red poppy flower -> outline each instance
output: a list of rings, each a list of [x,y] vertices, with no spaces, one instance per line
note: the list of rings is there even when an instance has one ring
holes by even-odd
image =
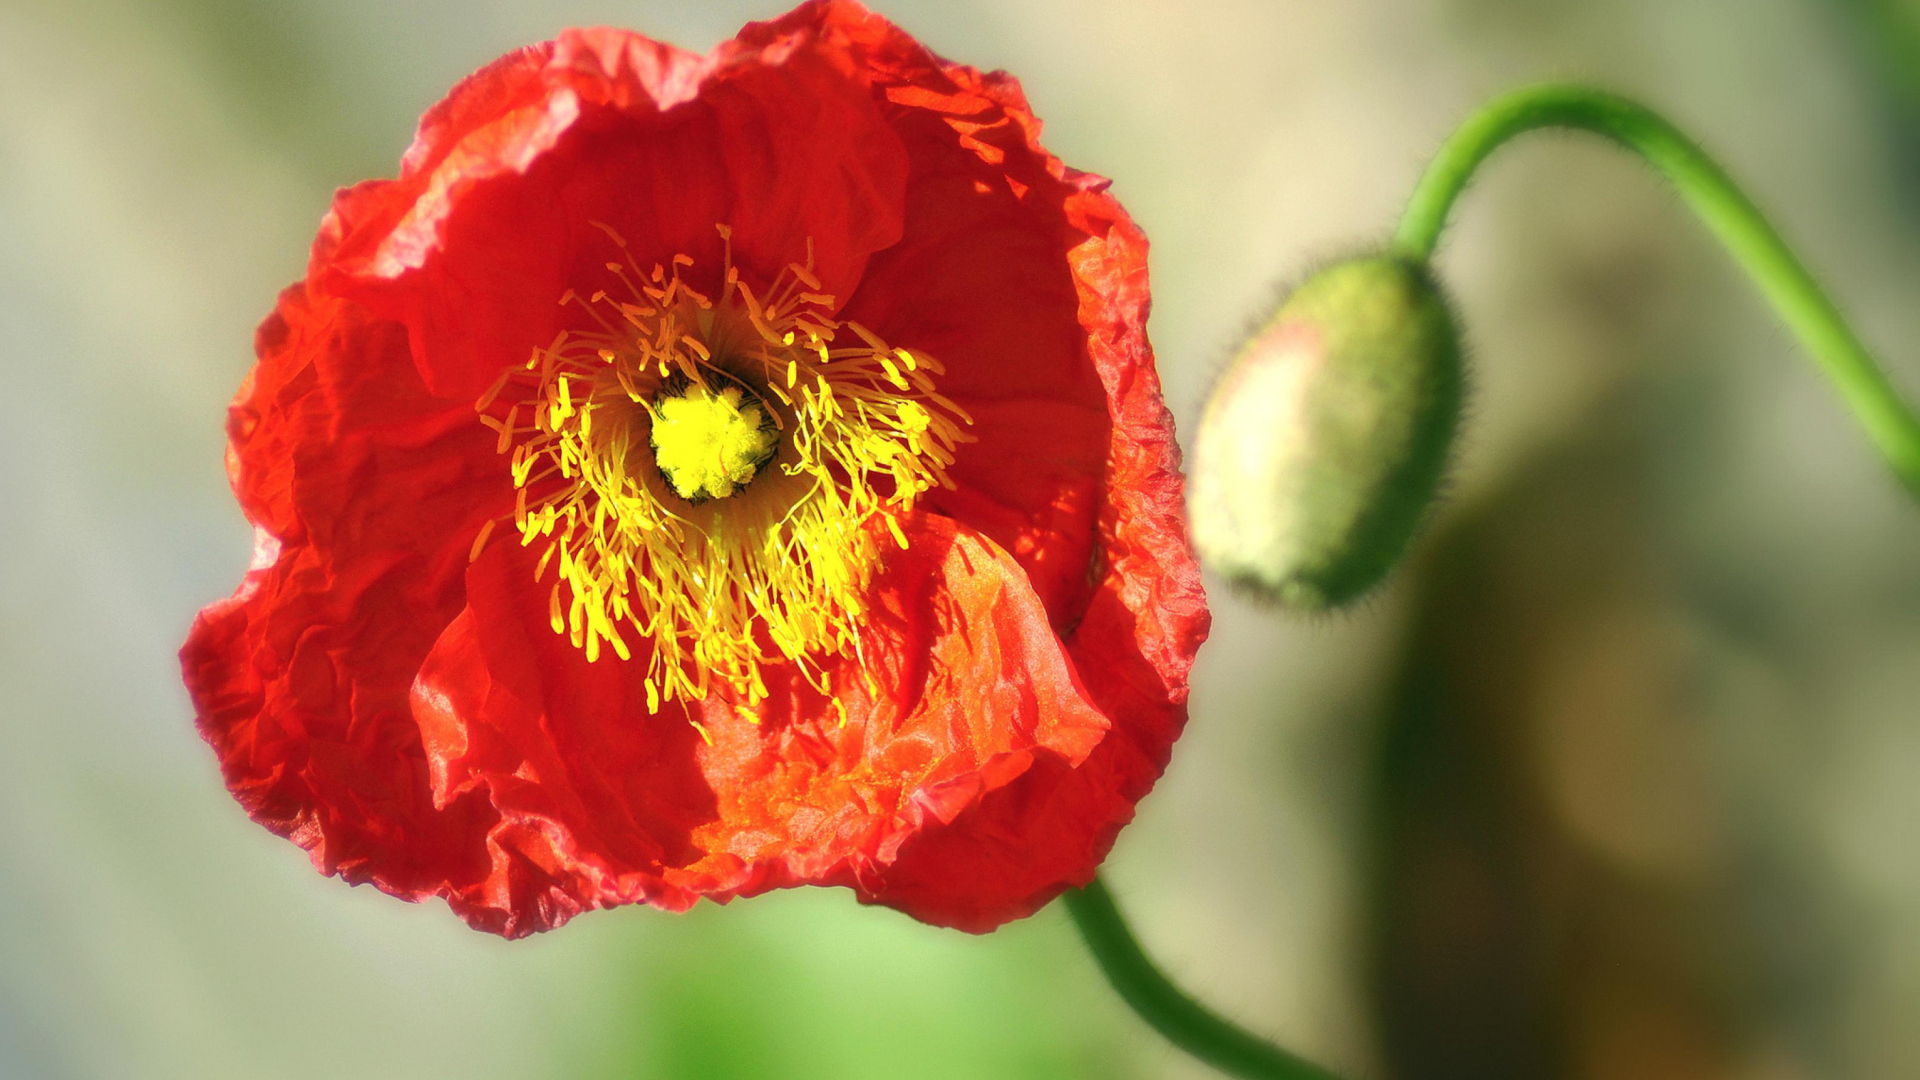
[[[839,885],[933,923],[984,932],[1087,880],[1166,763],[1185,718],[1186,674],[1209,621],[1184,532],[1176,447],[1147,344],[1146,242],[1099,178],[1067,169],[1037,143],[1039,127],[1014,79],[945,62],[857,3],[811,2],[699,57],[621,30],[582,30],[501,58],[427,112],[398,177],[343,189],[323,222],[308,269],[258,331],[256,364],[229,411],[229,476],[257,536],[253,564],[235,595],[203,611],[182,653],[186,681],[231,790],[254,819],[306,848],[318,869],[413,900],[438,894],[474,926],[513,937],[556,926],[582,910],[640,901],[672,909],[799,884]]]

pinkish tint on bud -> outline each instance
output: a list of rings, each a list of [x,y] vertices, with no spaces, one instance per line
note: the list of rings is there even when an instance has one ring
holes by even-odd
[[[1461,344],[1449,309],[1425,264],[1387,254],[1343,261],[1316,273],[1294,291],[1238,352],[1210,395],[1196,439],[1189,500],[1192,535],[1206,567],[1257,594],[1298,610],[1324,610],[1350,602],[1382,579],[1400,557],[1435,497],[1458,422],[1464,382]]]

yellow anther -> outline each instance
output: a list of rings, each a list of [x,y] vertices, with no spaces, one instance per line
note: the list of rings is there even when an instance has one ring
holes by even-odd
[[[473,543],[470,548],[469,557],[470,562],[477,560],[493,529],[497,523],[497,519],[488,519],[480,528]]]
[[[523,546],[542,543],[534,578],[558,569],[549,591],[549,622],[595,663],[604,651],[641,664],[648,709],[701,699],[717,687],[747,708],[770,697],[762,665],[784,661],[825,694],[832,656],[858,657],[870,604],[865,595],[885,544],[869,519],[879,513],[896,546],[909,543],[899,519],[921,493],[947,483],[944,472],[964,434],[959,409],[933,393],[923,375],[910,382],[900,372],[939,366],[834,316],[831,301],[797,266],[754,295],[729,263],[715,299],[696,293],[680,279],[683,257],[645,274],[624,260],[615,274],[632,293],[627,299],[567,294],[599,323],[599,331],[568,331],[515,367],[477,404],[503,452],[515,491],[514,522]],[[470,555],[480,556],[490,525],[474,537]],[[829,350],[841,330],[853,346]],[[847,709],[834,698],[841,724]]]

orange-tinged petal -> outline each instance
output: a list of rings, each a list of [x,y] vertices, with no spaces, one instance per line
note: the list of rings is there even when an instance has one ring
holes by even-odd
[[[523,551],[508,544],[491,549],[469,572],[470,605],[442,634],[413,688],[413,707],[431,768],[434,798],[445,806],[477,793],[495,805],[505,826],[487,840],[492,879],[455,900],[471,920],[515,934],[546,928],[582,910],[642,900],[680,909],[702,895],[718,899],[794,884],[855,884],[882,876],[904,842],[916,832],[948,822],[1043,761],[1071,768],[1087,760],[1107,734],[1108,720],[1091,704],[1018,565],[989,542],[938,517],[919,517],[904,526],[910,546],[891,555],[874,589],[879,606],[869,666],[836,674],[846,719],[793,671],[774,681],[777,693],[753,713],[711,699],[650,714],[633,665],[593,664],[546,628],[545,598],[525,571]],[[486,907],[488,896],[510,900],[503,910]]]

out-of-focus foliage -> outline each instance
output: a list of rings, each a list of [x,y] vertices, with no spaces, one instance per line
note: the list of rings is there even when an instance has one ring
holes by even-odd
[[[1768,649],[1689,596],[1699,576],[1675,535],[1685,510],[1663,505],[1650,444],[1662,403],[1624,394],[1436,540],[1379,747],[1372,963],[1376,1000],[1393,1075],[1423,1080],[1553,1077],[1742,1077],[1786,1067],[1816,1075],[1850,1074],[1847,989],[1860,959],[1842,927],[1845,896],[1822,885],[1827,869],[1779,793],[1755,789],[1748,755],[1775,739],[1782,679],[1764,664]]]
[[[1910,0],[1831,0],[1835,7],[1853,20],[1859,48],[1870,62],[1877,65],[1895,94],[1906,97],[1912,107],[1920,108],[1920,4]]]

